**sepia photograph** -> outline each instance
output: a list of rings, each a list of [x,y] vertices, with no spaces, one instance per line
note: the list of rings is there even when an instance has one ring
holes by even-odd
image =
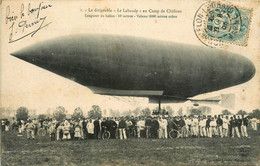
[[[183,0],[149,0],[81,0],[75,1],[67,0],[35,1],[29,0],[1,0],[0,108],[1,132],[1,146],[0,165],[6,166],[15,165],[39,166],[44,165],[66,165],[70,166],[81,165],[99,166],[118,165],[260,165],[260,18],[259,0],[238,1],[234,0],[225,1],[201,0],[197,1]]]

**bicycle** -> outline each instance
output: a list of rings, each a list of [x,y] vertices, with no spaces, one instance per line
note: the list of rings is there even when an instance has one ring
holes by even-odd
[[[128,139],[129,138],[136,138],[137,134],[137,133],[134,126],[133,126],[128,129],[129,131]]]
[[[110,139],[110,133],[111,132],[107,131],[107,127],[104,126],[104,128],[103,126],[104,130],[102,134],[102,139],[105,140]]]
[[[38,133],[37,131],[38,136],[42,136],[40,137],[46,136],[47,132],[45,128],[41,127],[43,128],[38,129]]]
[[[45,137],[49,129],[49,126],[43,126],[39,128],[37,132],[38,136],[44,137],[44,135]]]
[[[171,129],[169,133],[169,137],[172,139],[183,137],[182,136],[181,128],[179,127],[176,129]]]

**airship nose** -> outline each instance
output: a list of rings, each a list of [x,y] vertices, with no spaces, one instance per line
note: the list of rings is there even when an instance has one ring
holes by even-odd
[[[29,60],[29,56],[31,55],[28,54],[24,54],[24,52],[18,51],[16,52],[14,52],[9,55],[11,55],[17,58],[21,59],[25,61],[28,61]]]
[[[44,42],[42,43],[38,43],[31,46],[29,46],[15,52],[12,52],[11,55],[15,57],[30,63],[40,67],[42,67],[50,65],[50,63],[52,63],[57,60],[58,56],[56,55],[60,52],[57,51],[57,47],[55,44],[48,42]]]
[[[253,62],[247,59],[246,59],[240,69],[239,72],[241,80],[243,80],[243,82],[248,81],[254,77],[256,70],[254,65]]]
[[[35,54],[31,54],[23,51],[20,51],[16,52],[10,54],[15,57],[25,61],[36,65],[39,57]]]

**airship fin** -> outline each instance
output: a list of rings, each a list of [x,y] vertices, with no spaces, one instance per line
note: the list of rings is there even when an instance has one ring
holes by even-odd
[[[232,94],[222,94],[218,96],[208,98],[199,100],[195,99],[190,99],[191,102],[195,104],[210,104],[219,105],[226,108],[233,109],[234,109],[235,105],[235,94],[231,93]]]

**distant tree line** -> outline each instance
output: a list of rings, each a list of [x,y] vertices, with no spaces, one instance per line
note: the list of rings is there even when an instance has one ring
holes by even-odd
[[[110,109],[109,112],[110,112],[109,116],[113,117],[126,116],[150,116],[154,110],[159,109],[157,108],[151,110],[149,107],[142,109],[138,107],[133,110],[129,110],[127,111],[121,112],[118,110],[114,110]],[[211,114],[211,108],[209,107],[204,106],[196,108],[192,108],[186,112],[190,115],[198,115]],[[67,115],[68,111],[62,106],[58,106],[55,110],[52,115],[52,117],[59,121],[61,121],[65,119]],[[19,107],[16,112],[16,119],[18,120],[22,120],[26,121],[30,116],[29,114],[29,110],[25,107]],[[103,117],[101,109],[98,105],[93,105],[89,111],[87,117],[95,119],[95,118],[99,118]],[[252,118],[256,118],[260,119],[260,109],[256,109],[251,112],[252,113],[247,113],[247,112],[243,110],[239,110],[236,114],[237,115],[246,115]],[[71,115],[71,119],[76,120],[78,120],[85,117],[81,108],[77,107],[76,109],[75,107],[73,114]],[[163,108],[163,109],[168,112],[169,117],[174,115],[174,110],[169,106],[167,106]],[[222,115],[229,115],[233,114],[228,110],[226,109],[222,111]],[[179,116],[183,116],[184,115],[183,110],[181,107],[177,112],[178,117]],[[46,114],[40,114],[39,116],[38,114],[38,119],[43,119],[41,120],[48,118]],[[107,114],[107,110],[102,110],[105,115]]]

